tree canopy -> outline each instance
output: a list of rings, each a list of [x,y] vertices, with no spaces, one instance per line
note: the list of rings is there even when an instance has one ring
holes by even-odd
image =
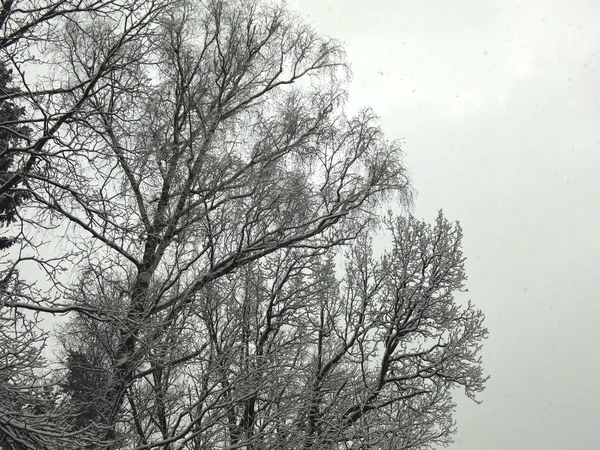
[[[0,444],[10,448],[205,449],[416,449],[449,442],[454,431],[452,393],[459,386],[472,400],[485,387],[479,352],[487,333],[480,310],[454,299],[465,283],[461,228],[440,214],[431,226],[406,214],[384,214],[385,209],[410,202],[411,190],[399,143],[386,139],[373,112],[367,108],[351,116],[345,111],[347,66],[341,44],[319,34],[283,5],[251,0],[117,1],[27,0],[4,3],[0,21],[3,28],[0,110],[5,153],[0,158],[0,198],[23,210],[18,252],[1,253],[0,339],[11,345],[1,346],[0,391],[25,392],[36,399],[0,396]],[[54,338],[60,342],[62,359],[53,363],[54,377],[42,356],[46,335],[40,323],[42,316],[69,314]],[[18,268],[33,261],[46,273],[51,288],[44,292],[22,278]],[[390,242],[384,253],[374,252],[372,242],[381,235]],[[43,258],[44,239],[53,241],[60,254]],[[44,68],[35,80],[24,75],[29,66]],[[12,73],[19,73],[21,86],[8,89]]]

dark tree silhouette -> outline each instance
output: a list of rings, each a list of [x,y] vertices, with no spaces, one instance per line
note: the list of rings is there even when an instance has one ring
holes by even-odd
[[[13,73],[5,64],[0,64],[0,186],[10,180],[18,170],[15,166],[15,146],[28,142],[31,130],[28,126],[20,124],[25,118],[25,109],[9,99],[10,95],[19,91],[13,84]],[[26,190],[21,188],[21,183],[16,183],[0,195],[0,226],[6,226],[17,221],[17,209],[30,195]],[[6,236],[0,236],[0,251],[8,248],[14,243],[14,239]]]
[[[74,429],[81,429],[86,427],[90,424],[98,421],[104,392],[106,388],[107,380],[107,375],[100,364],[96,361],[91,360],[90,352],[86,353],[74,350],[68,350],[65,364],[66,372],[64,380],[60,385],[64,392],[69,396],[69,400],[72,405],[73,425]]]

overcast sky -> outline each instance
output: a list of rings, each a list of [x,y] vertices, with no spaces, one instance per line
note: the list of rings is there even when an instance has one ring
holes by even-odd
[[[412,0],[295,0],[288,2],[321,32],[344,42],[354,75],[350,91],[352,105],[372,106],[380,116],[383,127],[390,139],[401,139],[417,194],[414,215],[432,221],[438,209],[463,225],[470,298],[485,312],[490,335],[483,352],[485,370],[491,375],[481,406],[459,398],[456,418],[460,429],[450,450],[497,450],[504,449],[551,450],[600,448],[600,325],[600,302],[597,285],[600,281],[600,46],[600,1],[596,0],[472,0],[420,1]]]

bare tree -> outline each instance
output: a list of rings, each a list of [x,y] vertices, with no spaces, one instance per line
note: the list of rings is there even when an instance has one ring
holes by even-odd
[[[98,82],[121,66],[125,49],[132,40],[142,38],[159,12],[168,3],[102,0],[5,0],[0,13],[0,139],[0,224],[3,228],[0,246],[0,444],[12,448],[83,448],[90,443],[83,432],[69,433],[72,411],[67,411],[56,397],[56,385],[48,376],[48,367],[43,357],[46,335],[40,327],[41,312],[61,312],[55,305],[59,290],[48,293],[36,288],[34,280],[24,280],[20,272],[30,271],[35,264],[57,289],[60,285],[57,276],[69,253],[46,257],[40,253],[42,241],[40,230],[53,228],[54,224],[34,215],[31,209],[23,207],[23,201],[32,199],[31,190],[40,187],[36,180],[49,180],[54,161],[69,159],[61,140],[61,130],[91,95],[97,95],[102,88]],[[75,34],[89,23],[102,20],[121,24],[112,30],[114,39],[96,59],[95,71],[88,72],[88,77],[65,75],[59,71],[65,58],[53,43],[60,42],[65,33]]]
[[[476,351],[485,334],[478,311],[453,305],[451,293],[462,288],[463,274],[459,231],[440,217],[433,229],[416,221],[387,222],[395,244],[381,262],[370,256],[368,235],[382,222],[376,214],[384,199],[407,201],[409,190],[399,144],[387,141],[369,109],[349,118],[344,111],[346,70],[342,49],[335,41],[321,37],[283,7],[250,0],[204,1],[105,3],[76,15],[62,14],[58,26],[50,19],[53,85],[29,96],[41,118],[29,120],[35,137],[25,149],[18,178],[31,192],[32,227],[61,227],[77,275],[71,285],[54,291],[60,296],[9,299],[3,304],[13,311],[77,314],[63,331],[67,372],[61,405],[77,409],[94,404],[87,419],[95,448],[177,449],[242,448],[417,448],[448,440],[452,430],[450,388],[463,385],[470,396],[484,386]],[[340,279],[335,270],[336,254],[348,247],[346,275]],[[67,428],[71,434],[86,430],[85,423],[74,421]],[[76,379],[86,379],[96,387],[92,393]]]
[[[361,237],[345,250],[345,275],[337,275],[334,249],[300,248],[281,249],[213,282],[196,294],[193,307],[187,308],[154,343],[143,368],[139,368],[126,395],[129,418],[120,426],[135,448],[168,448],[329,449],[333,448],[414,449],[449,443],[454,431],[452,390],[461,387],[472,400],[483,388],[485,382],[478,353],[487,333],[482,324],[483,315],[470,304],[456,303],[454,293],[462,291],[465,278],[460,226],[451,224],[441,214],[433,226],[408,217],[385,220],[393,241],[381,258],[373,258],[369,237]],[[117,341],[118,331],[98,333],[96,322],[80,315],[68,325],[73,342],[84,336],[101,336],[104,343]],[[94,347],[104,351],[104,360],[115,359],[115,346],[103,344]]]
[[[76,410],[71,406],[63,402],[45,358],[44,350],[49,333],[42,328],[40,313],[7,306],[12,303],[26,302],[33,298],[38,299],[44,298],[45,294],[23,280],[14,267],[2,273],[3,278],[0,290],[0,448],[14,450],[47,449],[81,449],[93,443],[95,438],[95,433],[88,433],[88,425],[85,430],[73,430],[71,425],[75,419]]]
[[[164,5],[153,1],[146,2],[103,0],[4,0],[0,17],[0,26],[4,34],[0,37],[0,64],[19,75],[18,89],[9,91],[3,90],[0,96],[0,101],[19,101],[27,108],[29,117],[23,120],[33,131],[24,137],[27,145],[13,146],[3,150],[2,157],[10,157],[15,166],[10,177],[4,177],[0,186],[0,195],[3,196],[26,178],[29,173],[40,171],[38,165],[46,163],[54,154],[47,149],[48,143],[56,139],[60,129],[91,94],[98,90],[98,81],[113,71],[122,61],[123,48],[133,39],[141,35]],[[87,70],[87,76],[55,77],[50,74],[61,64],[60,59],[50,60],[45,54],[52,53],[52,43],[61,40],[66,28],[75,33],[83,24],[91,21],[112,22],[114,39],[111,44],[105,43],[104,53],[94,55],[95,60],[94,71]],[[0,124],[1,129],[13,128],[21,122],[4,118]],[[26,77],[26,70],[44,73],[39,77]],[[67,104],[57,99],[68,93],[73,99]]]

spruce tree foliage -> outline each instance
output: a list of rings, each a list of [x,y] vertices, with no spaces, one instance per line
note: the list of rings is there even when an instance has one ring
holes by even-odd
[[[19,107],[15,102],[10,100],[10,95],[18,91],[13,84],[13,72],[4,64],[0,64],[0,186],[10,180],[18,168],[15,167],[15,147],[28,141],[31,129],[19,122],[25,118],[25,111],[23,107]],[[17,221],[17,209],[30,196],[26,190],[20,188],[20,184],[16,184],[8,190],[0,195],[0,226],[5,227]],[[14,243],[14,239],[4,236],[0,236],[0,250],[6,249]]]
[[[60,384],[63,392],[68,395],[69,401],[73,406],[73,427],[76,429],[82,429],[86,427],[91,423],[98,421],[98,415],[104,389],[106,385],[106,376],[102,368],[97,362],[90,360],[90,352],[87,353],[74,350],[68,350],[65,364],[66,372],[64,379]]]

